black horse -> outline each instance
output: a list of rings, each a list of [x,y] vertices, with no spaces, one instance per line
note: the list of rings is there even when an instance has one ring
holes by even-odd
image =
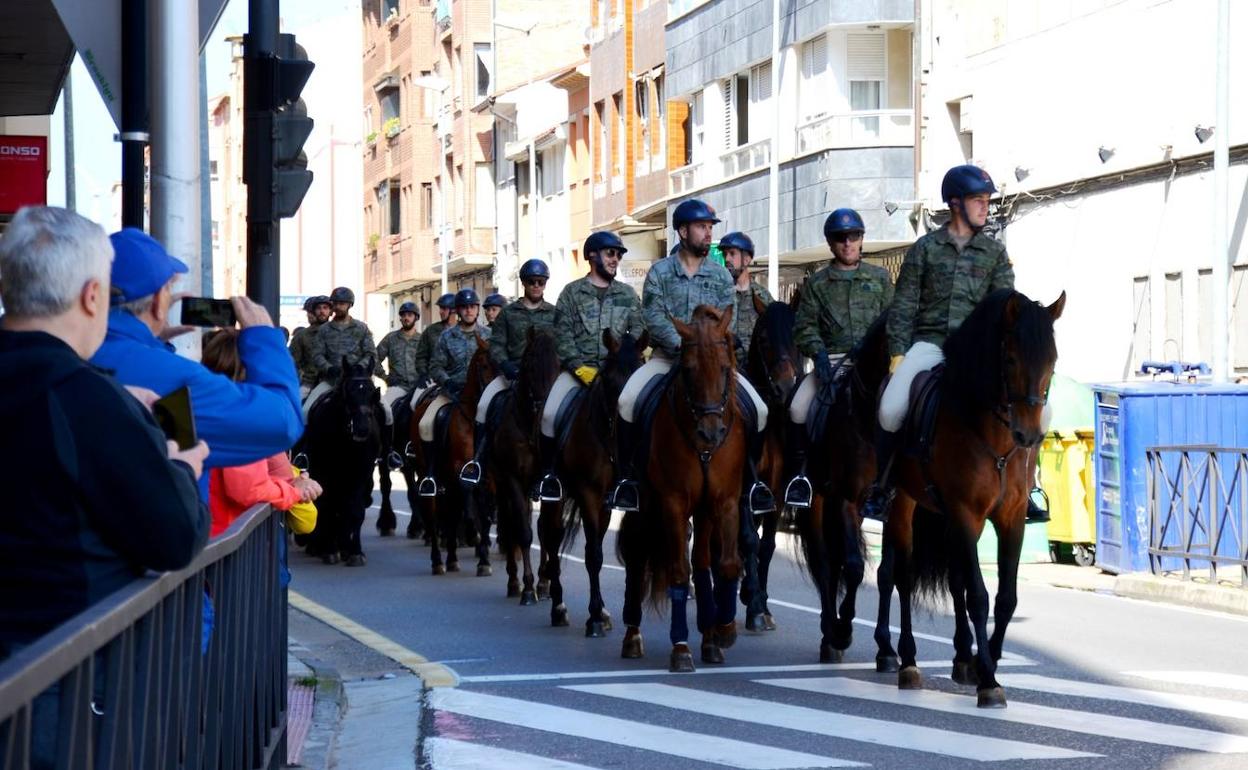
[[[340,558],[349,566],[363,566],[366,562],[360,540],[360,532],[371,497],[372,473],[380,447],[380,426],[382,418],[379,393],[372,381],[373,359],[352,366],[344,356],[338,385],[310,411],[303,443],[310,471],[323,486],[323,493],[317,501],[318,519],[316,527],[310,536],[309,552],[320,556],[328,564],[337,563]]]
[[[419,538],[426,530],[421,513],[417,491],[418,472],[414,454],[410,448],[408,438],[411,432],[412,411],[410,397],[406,396],[393,403],[393,441],[388,441],[383,431],[378,463],[381,504],[376,526],[379,533],[383,537],[392,535],[397,527],[397,519],[391,502],[392,482],[390,476],[391,470],[387,460],[391,450],[396,451],[404,460],[398,469],[404,478],[410,518],[406,531],[408,539]]]

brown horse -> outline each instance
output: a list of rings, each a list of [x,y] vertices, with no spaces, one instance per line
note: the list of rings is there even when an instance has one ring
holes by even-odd
[[[489,560],[488,543],[489,523],[482,517],[474,495],[463,490],[459,482],[459,470],[474,454],[474,423],[477,403],[486,384],[496,376],[497,371],[488,354],[489,342],[477,336],[477,348],[470,361],[465,385],[458,397],[451,405],[445,446],[435,441],[434,477],[438,488],[437,497],[420,497],[423,521],[436,533],[431,542],[432,573],[438,575],[459,570],[457,551],[461,526],[466,524],[469,540],[475,535],[477,540],[478,576],[488,576],[492,571]],[[411,439],[416,467],[422,470],[429,468],[428,458],[424,457],[425,448],[419,434],[420,421],[432,402],[424,400],[414,411],[411,422]],[[440,545],[448,549],[444,566]]]
[[[916,648],[911,628],[911,595],[932,596],[947,587],[953,597],[955,620],[953,679],[960,684],[976,684],[979,707],[1005,707],[1005,692],[994,677],[1007,629],[1017,604],[1017,574],[1036,450],[1043,437],[1042,414],[1057,356],[1053,326],[1064,310],[1065,292],[1047,308],[1010,289],[1001,289],[987,296],[944,344],[945,366],[930,458],[896,456],[898,489],[884,533],[884,546],[879,572],[880,607],[875,634],[878,647],[877,670],[886,671],[898,664],[889,633],[889,607],[894,581],[900,598],[899,688],[919,689],[923,680],[915,662]],[[993,634],[987,632],[989,597],[978,561],[977,543],[987,520],[992,522],[998,538],[999,585],[995,603]]]
[[[648,333],[644,332],[637,341],[628,333],[617,339],[609,329],[603,331],[603,343],[608,353],[601,368],[576,408],[566,443],[560,453],[559,464],[565,479],[566,498],[562,506],[543,506],[539,522],[539,536],[542,550],[543,578],[547,583],[552,602],[551,619],[553,627],[569,625],[561,580],[560,552],[572,544],[579,523],[585,538],[585,563],[590,585],[589,616],[586,622],[586,637],[601,639],[611,627],[611,616],[604,608],[599,577],[604,562],[603,543],[612,512],[605,502],[613,479],[613,455],[618,399],[629,376],[642,365],[641,353],[648,344]]]
[[[670,670],[684,672],[695,670],[688,644],[686,608],[691,577],[696,589],[697,625],[702,635],[701,658],[706,663],[723,663],[723,650],[736,642],[736,592],[742,564],[738,553],[740,495],[747,452],[745,424],[737,402],[730,307],[722,311],[706,305],[696,307],[690,324],[672,319],[683,344],[680,357],[659,399],[647,447],[640,511],[626,513],[619,535],[619,550],[627,568],[623,617],[627,627],[622,649],[624,658],[640,658],[644,650],[640,631],[642,595],[648,579],[651,603],[659,604],[665,595],[671,601]],[[693,523],[692,566],[689,553],[687,529],[691,516]]]
[[[498,513],[498,538],[502,552],[506,554],[508,578],[507,594],[510,598],[519,595],[521,605],[537,604],[531,558],[533,536],[531,504],[528,493],[543,471],[540,458],[539,439],[541,415],[547,397],[560,372],[560,364],[555,339],[550,330],[530,328],[525,350],[519,366],[519,375],[512,388],[498,395],[501,419],[496,428],[491,426],[492,434],[488,446],[489,457],[488,472],[494,482]],[[517,577],[517,558],[523,564],[523,589]]]
[[[821,625],[820,662],[840,663],[851,643],[857,592],[865,572],[865,545],[862,534],[859,505],[876,472],[875,435],[877,395],[888,372],[889,360],[886,329],[887,310],[872,323],[862,339],[839,364],[842,375],[835,384],[824,384],[815,398],[830,399],[822,441],[810,448],[809,474],[814,492],[811,508],[799,514],[797,522],[805,563],[821,599]]]

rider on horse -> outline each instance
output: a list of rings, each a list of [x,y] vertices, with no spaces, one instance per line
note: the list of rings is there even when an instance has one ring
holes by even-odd
[[[633,477],[641,430],[633,423],[638,399],[647,384],[671,370],[679,355],[681,339],[671,319],[691,322],[695,308],[704,304],[721,309],[735,304],[732,275],[725,268],[709,260],[713,224],[720,222],[712,208],[701,200],[689,199],[678,205],[673,212],[672,224],[681,242],[677,253],[655,262],[649,270],[643,289],[643,315],[654,349],[653,357],[632,375],[621,393],[617,428],[620,465],[617,482],[611,496],[612,507],[627,511],[639,510],[638,482]],[[736,376],[738,388],[747,394],[757,416],[750,428],[750,457],[746,468],[750,482],[748,500],[751,513],[763,513],[774,509],[774,500],[770,491],[758,476],[756,466],[763,442],[762,431],[766,424],[767,407],[748,380],[737,371]]]
[[[734,281],[735,304],[732,325],[735,337],[736,359],[738,368],[744,372],[747,356],[747,348],[759,316],[753,301],[753,296],[758,296],[765,306],[775,301],[766,288],[752,278],[749,268],[754,258],[755,250],[752,239],[742,232],[734,231],[723,236],[718,245],[725,261],[725,265]]]
[[[590,274],[567,285],[558,297],[555,330],[558,352],[563,371],[549,393],[542,413],[540,446],[542,466],[546,473],[539,483],[538,498],[544,501],[557,501],[563,497],[562,484],[556,474],[556,421],[560,407],[574,389],[590,386],[607,355],[602,333],[609,329],[619,340],[627,332],[639,337],[643,329],[640,300],[632,286],[616,280],[619,263],[627,250],[617,234],[605,231],[590,234],[583,244],[583,253],[591,266]]]
[[[422,396],[432,385],[432,379],[429,371],[432,354],[442,333],[448,328],[448,324],[452,326],[456,323],[454,310],[455,298],[454,293],[444,293],[436,302],[441,319],[427,326],[421,334],[414,363],[417,382],[412,397],[411,404],[413,408],[418,404]]]
[[[491,341],[489,354],[501,373],[488,384],[478,401],[474,429],[474,458],[461,469],[460,480],[474,485],[481,481],[482,471],[480,463],[486,443],[486,422],[490,404],[498,393],[511,387],[519,375],[519,366],[527,345],[530,329],[552,328],[555,320],[555,306],[544,300],[544,290],[551,273],[545,262],[539,259],[529,259],[520,267],[519,275],[524,288],[524,295],[504,308],[494,323],[488,327]]]
[[[312,362],[311,347],[317,328],[327,322],[332,311],[329,297],[324,295],[311,296],[305,301],[304,306],[308,321],[308,327],[299,327],[293,332],[288,348],[294,361],[295,367],[300,379],[300,397],[305,400],[317,382],[317,372]]]
[[[417,385],[416,357],[421,337],[416,331],[415,324],[420,317],[416,303],[409,301],[401,304],[398,312],[401,328],[388,333],[377,346],[377,364],[380,368],[383,361],[389,360],[389,374],[385,377],[387,388],[381,399],[381,404],[385,417],[385,432],[392,434],[394,423],[393,407],[395,403],[409,395]],[[396,469],[402,466],[402,457],[392,449],[387,460],[391,467]],[[385,445],[393,447],[393,434]]]
[[[878,475],[863,507],[863,516],[885,521],[893,493],[889,478],[900,431],[909,406],[911,384],[918,374],[943,362],[942,343],[957,329],[981,300],[994,290],[1014,287],[1014,272],[1004,244],[982,232],[988,217],[989,198],[997,189],[988,173],[974,165],[962,165],[949,169],[942,182],[942,199],[950,206],[951,220],[946,225],[919,238],[908,251],[898,278],[895,297],[887,322],[892,376],[880,401],[877,452]],[[1028,518],[1042,517],[1029,509]]]
[[[473,288],[463,288],[454,297],[454,308],[459,320],[456,325],[443,331],[436,344],[430,362],[430,376],[442,390],[424,413],[419,424],[419,431],[428,468],[427,476],[432,476],[434,468],[434,426],[437,415],[443,406],[450,404],[463,388],[467,380],[470,361],[477,348],[476,338],[489,339],[491,330],[478,322],[481,301]]]
[[[355,300],[353,291],[345,286],[333,289],[329,298],[333,309],[333,319],[318,328],[311,344],[312,361],[317,371],[318,382],[304,402],[303,407],[305,421],[315,403],[331,391],[342,371],[344,356],[350,366],[361,364],[366,360],[376,361],[376,349],[371,332],[364,323],[350,316],[350,310]]]
[[[498,293],[492,293],[486,297],[482,305],[485,318],[485,324],[492,327],[505,306],[507,305],[507,299],[502,295]]]
[[[794,338],[799,350],[814,361],[814,374],[804,379],[790,405],[790,420],[797,428],[788,432],[787,437],[791,443],[787,453],[799,470],[785,490],[785,504],[798,508],[810,507],[813,496],[810,480],[805,475],[809,436],[805,426],[812,402],[822,386],[831,387],[840,361],[863,337],[872,323],[892,302],[894,290],[889,272],[880,266],[861,263],[861,252],[866,228],[860,215],[853,209],[841,208],[832,212],[824,222],[824,235],[833,256],[831,263],[807,279],[802,289],[794,330]]]

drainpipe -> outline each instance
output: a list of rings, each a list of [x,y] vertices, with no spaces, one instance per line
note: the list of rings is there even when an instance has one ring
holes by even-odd
[[[769,171],[769,213],[767,282],[768,290],[774,298],[778,296],[779,220],[779,156],[780,150],[779,133],[781,129],[780,88],[780,71],[782,64],[780,57],[780,38],[781,0],[772,0],[772,56],[771,79],[771,99],[773,106],[773,128],[771,140]]]
[[[1213,336],[1212,374],[1214,382],[1224,383],[1229,381],[1229,342],[1228,289],[1231,257],[1228,251],[1228,150],[1230,129],[1229,122],[1229,0],[1218,0],[1215,85],[1214,178],[1212,273],[1211,322],[1210,331]]]

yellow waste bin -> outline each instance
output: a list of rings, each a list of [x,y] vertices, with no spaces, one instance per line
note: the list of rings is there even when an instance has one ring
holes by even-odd
[[[1047,434],[1040,448],[1038,460],[1039,482],[1049,501],[1048,540],[1055,557],[1069,549],[1075,562],[1083,566],[1092,566],[1095,555],[1095,492],[1092,476],[1092,463],[1094,436],[1092,430],[1054,431]]]

